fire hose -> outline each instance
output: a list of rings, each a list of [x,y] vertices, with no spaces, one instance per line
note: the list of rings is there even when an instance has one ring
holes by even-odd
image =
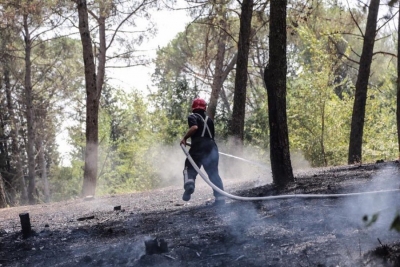
[[[248,201],[273,200],[279,199],[298,198],[332,198],[347,197],[365,195],[372,195],[385,193],[400,192],[400,189],[394,189],[374,191],[353,193],[329,194],[298,194],[273,196],[255,197],[245,197],[233,195],[222,190],[213,184],[203,172],[199,168],[196,164],[186,148],[185,145],[181,144],[181,147],[187,158],[193,167],[203,179],[206,183],[216,191],[221,194],[229,198],[237,200]],[[227,154],[219,152],[220,154],[238,159],[243,160],[247,162],[255,164],[260,164],[242,158]]]

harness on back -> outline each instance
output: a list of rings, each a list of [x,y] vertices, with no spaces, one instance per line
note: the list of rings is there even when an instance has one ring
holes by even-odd
[[[199,117],[203,120],[204,124],[204,125],[201,137],[204,137],[205,133],[206,128],[208,132],[211,139],[213,139],[213,137],[207,123],[209,117],[206,114],[205,120],[200,114],[196,113],[192,113],[197,117]]]

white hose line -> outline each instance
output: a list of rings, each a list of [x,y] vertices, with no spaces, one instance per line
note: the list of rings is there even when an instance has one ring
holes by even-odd
[[[270,170],[267,166],[261,163],[249,160],[236,156],[225,153],[219,151],[218,153],[227,157],[233,158],[238,160],[246,162],[257,166],[264,169]],[[186,145],[191,146],[191,143],[187,142]]]
[[[242,158],[228,154],[222,152],[218,152],[219,154],[229,157],[243,161],[251,164],[255,165],[264,169],[268,169],[268,170],[270,169],[266,166],[260,163],[253,161]]]
[[[222,190],[213,184],[208,178],[198,167],[190,155],[188,151],[185,146],[181,144],[182,149],[189,161],[194,168],[203,179],[206,183],[219,193],[229,198],[237,200],[249,201],[270,200],[278,199],[299,198],[330,198],[347,197],[352,196],[369,195],[385,193],[400,192],[400,189],[383,190],[377,191],[363,192],[357,193],[335,194],[306,194],[284,195],[275,196],[255,197],[246,197],[236,196],[228,193]]]

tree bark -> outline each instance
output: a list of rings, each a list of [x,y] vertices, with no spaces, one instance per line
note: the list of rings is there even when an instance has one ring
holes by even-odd
[[[28,198],[29,204],[36,204],[36,199],[34,195],[36,189],[35,176],[35,166],[34,143],[35,139],[34,124],[35,119],[34,117],[33,96],[32,92],[31,69],[31,57],[32,41],[30,37],[30,33],[28,23],[28,15],[24,13],[23,18],[24,33],[25,43],[25,89],[26,113],[28,138],[27,145],[28,167]]]
[[[40,176],[42,180],[44,188],[43,187],[44,193],[44,200],[47,204],[50,200],[50,195],[49,184],[47,174],[47,170],[45,156],[45,151],[43,139],[42,135],[37,136],[38,162],[40,174]]]
[[[397,102],[396,109],[397,126],[398,146],[398,160],[400,160],[400,43],[398,40],[397,46],[397,76]],[[398,35],[398,39],[399,41],[400,35],[400,16],[398,16],[398,27],[397,31]]]
[[[98,155],[98,119],[99,99],[100,95],[96,85],[96,74],[92,44],[89,27],[87,5],[86,0],[76,0],[79,19],[79,28],[83,50],[83,54],[85,73],[86,95],[86,141],[85,160],[84,175],[82,191],[82,196],[95,195],[95,191],[97,179]]]
[[[240,21],[240,26],[238,46],[238,54],[235,81],[235,85],[233,105],[232,118],[229,129],[230,135],[233,136],[236,143],[243,144],[244,134],[245,109],[246,103],[247,72],[251,30],[251,22],[253,10],[253,0],[243,0],[242,5]]]
[[[216,58],[215,61],[215,68],[212,85],[211,88],[212,90],[207,112],[212,119],[214,119],[216,113],[216,109],[220,93],[223,83],[222,77],[223,73],[223,66],[225,54],[225,51],[226,33],[221,33],[225,36],[220,36],[218,45]]]
[[[99,41],[100,45],[98,53],[98,62],[97,71],[96,84],[98,92],[98,97],[100,100],[101,91],[103,87],[105,76],[106,54],[106,43],[105,22],[106,18],[102,16],[101,15],[98,21],[99,25]],[[101,10],[100,13],[107,12],[102,10]]]
[[[223,104],[225,107],[227,111],[229,117],[230,115],[231,117],[231,110],[228,98],[227,97],[226,93],[223,87],[221,88],[221,92],[220,94]]]
[[[290,182],[294,181],[293,173],[290,156],[286,107],[286,80],[287,70],[286,47],[287,40],[286,31],[286,14],[287,0],[270,1],[270,27],[269,44],[270,48],[269,53],[269,65],[265,68],[264,75],[265,84],[267,89],[268,97],[268,107],[270,134],[270,153],[273,182],[279,186],[284,186]]]
[[[215,60],[215,66],[212,85],[211,86],[212,92],[211,90],[211,95],[207,110],[208,115],[213,119],[214,119],[219,96],[224,81],[222,77],[224,71],[223,69],[224,65],[225,53],[226,49],[225,48],[227,39],[226,26],[226,17],[225,6],[222,4],[216,4],[217,14],[217,20],[219,23],[218,39],[217,48],[217,52]]]
[[[6,195],[5,190],[4,183],[1,173],[0,174],[0,208],[4,208],[7,207]]]
[[[373,53],[376,31],[380,0],[371,0],[369,7],[367,22],[362,52],[360,60],[360,65],[356,85],[356,89],[352,116],[350,137],[348,159],[348,164],[362,162],[362,144],[365,115],[365,111],[367,96],[368,84],[370,73],[370,69],[372,61]]]

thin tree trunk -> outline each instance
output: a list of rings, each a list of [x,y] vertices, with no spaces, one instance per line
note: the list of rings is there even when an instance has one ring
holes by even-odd
[[[226,95],[223,88],[223,84],[226,79],[231,71],[232,71],[236,63],[237,59],[237,53],[235,53],[235,54],[225,68],[220,79],[218,79],[219,81],[220,87],[215,91],[219,91],[219,95],[222,99],[224,104],[227,109],[229,114],[231,113],[229,103],[227,100]],[[213,92],[212,94],[209,105],[207,110],[210,117],[214,118],[216,113],[216,109],[217,103],[219,98],[216,99],[212,101],[213,97]]]
[[[24,24],[25,52],[25,87],[26,115],[27,125],[28,139],[27,144],[28,166],[28,196],[29,204],[35,204],[36,200],[34,195],[36,187],[35,180],[35,166],[34,143],[35,138],[34,127],[34,123],[35,119],[34,116],[33,97],[32,93],[31,70],[31,46],[32,46],[28,24],[28,16],[26,13],[23,17]]]
[[[79,19],[79,28],[83,50],[83,55],[85,71],[86,95],[86,143],[85,158],[84,177],[82,191],[82,196],[95,195],[95,191],[97,180],[98,156],[98,119],[99,95],[96,84],[96,73],[90,33],[89,27],[87,5],[85,0],[76,0]]]
[[[397,122],[397,127],[398,145],[398,158],[400,161],[400,41],[398,41],[397,54],[397,108],[396,112]],[[400,40],[400,15],[398,15],[398,40]],[[400,5],[399,8],[400,10]]]
[[[240,21],[240,28],[238,46],[238,54],[235,81],[234,99],[233,104],[232,118],[229,129],[230,135],[234,137],[235,143],[243,144],[246,99],[247,75],[248,59],[250,44],[251,26],[251,22],[253,10],[253,0],[243,0],[242,5]]]
[[[279,186],[284,186],[290,182],[294,181],[293,173],[290,156],[286,107],[286,80],[287,70],[286,47],[286,12],[287,0],[280,0],[278,1],[271,1],[270,6],[270,27],[269,44],[270,48],[269,55],[269,65],[265,68],[264,75],[265,84],[267,89],[268,97],[268,108],[270,132],[270,153],[273,182]]]
[[[222,41],[223,37],[220,37],[218,45],[217,54],[215,62],[215,69],[214,73],[213,80],[211,87],[212,90],[207,112],[209,116],[213,119],[214,119],[216,113],[216,109],[220,93],[223,83],[222,79],[223,71],[223,64],[225,55],[225,51],[226,33],[225,35],[224,33],[225,37]]]
[[[324,141],[325,129],[325,101],[323,101],[322,106],[321,123],[321,134],[320,138],[321,152],[323,158],[324,166],[327,166],[327,161],[325,151]]]
[[[224,70],[223,69],[224,65],[225,53],[226,49],[225,48],[227,40],[226,25],[226,21],[225,6],[222,4],[220,4],[215,7],[218,9],[217,13],[218,19],[216,20],[220,22],[219,29],[219,33],[217,47],[217,52],[215,60],[215,67],[212,85],[211,88],[212,89],[207,111],[208,115],[213,119],[214,119],[216,113],[216,109],[221,89],[224,81],[222,78]]]
[[[228,99],[226,95],[226,93],[223,87],[221,89],[221,98],[226,109],[228,113],[228,117],[231,116],[231,110],[230,105]]]
[[[4,208],[7,207],[6,195],[5,190],[4,183],[1,173],[0,174],[0,208]]]
[[[40,175],[43,183],[44,189],[44,193],[45,201],[47,204],[50,200],[50,195],[48,179],[47,174],[47,170],[45,156],[43,141],[43,139],[42,135],[39,135],[37,138],[38,148],[39,152],[38,157],[38,163],[40,170]]]
[[[369,8],[366,29],[364,37],[363,49],[360,60],[360,65],[356,85],[356,89],[352,116],[350,138],[348,158],[348,164],[362,162],[362,145],[364,124],[368,85],[373,54],[376,31],[380,0],[371,0]]]
[[[99,39],[100,47],[98,53],[98,62],[97,71],[96,84],[98,93],[98,97],[100,100],[100,95],[103,87],[105,76],[106,53],[106,44],[105,23],[105,17],[101,16],[100,17],[98,21],[99,25]]]

